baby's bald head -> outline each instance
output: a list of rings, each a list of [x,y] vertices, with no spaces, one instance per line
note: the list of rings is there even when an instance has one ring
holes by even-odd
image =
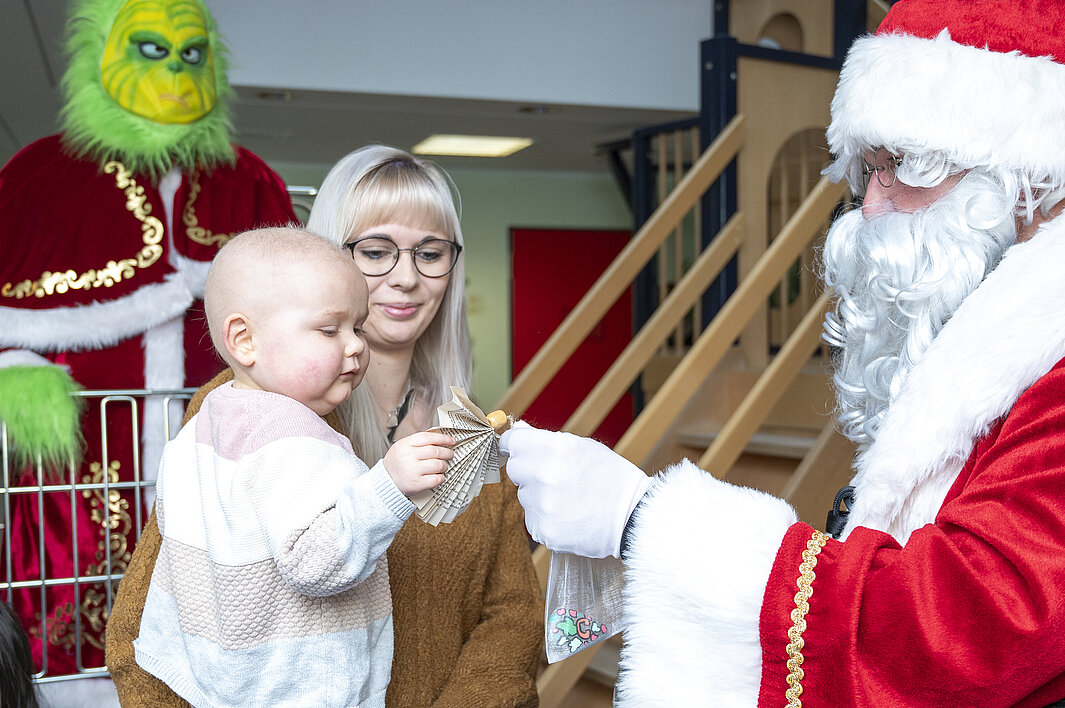
[[[350,277],[364,283],[364,278],[345,249],[313,233],[294,227],[272,227],[247,231],[239,234],[226,243],[214,258],[207,277],[204,300],[210,335],[215,348],[227,363],[234,365],[222,340],[223,323],[229,315],[239,312],[249,317],[265,316],[285,302],[291,291],[317,272],[338,267],[350,272]]]

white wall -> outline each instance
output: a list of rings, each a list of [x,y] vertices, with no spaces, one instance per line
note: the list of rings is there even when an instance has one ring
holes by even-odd
[[[211,0],[210,7],[237,60],[228,76],[234,85],[301,87],[306,89],[680,110],[699,110],[699,42],[712,35],[713,0],[372,0]]]

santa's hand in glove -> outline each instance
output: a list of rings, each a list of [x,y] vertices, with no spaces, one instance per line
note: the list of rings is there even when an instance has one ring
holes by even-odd
[[[518,487],[518,498],[525,511],[526,525],[532,537],[552,550],[594,558],[620,555],[621,537],[628,518],[650,484],[651,479],[633,464],[597,441],[567,433],[537,429],[519,421],[500,438],[500,452],[508,457],[507,474]]]

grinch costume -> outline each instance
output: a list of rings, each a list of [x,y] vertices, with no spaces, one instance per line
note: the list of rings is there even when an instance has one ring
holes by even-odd
[[[230,142],[229,99],[222,47],[209,12],[199,0],[83,0],[73,5],[67,46],[71,61],[64,79],[63,133],[28,144],[0,172],[0,410],[13,450],[11,487],[38,485],[36,466],[24,464],[42,458],[44,482],[128,482],[152,478],[165,439],[163,403],[148,401],[142,411],[120,403],[106,412],[106,443],[101,438],[102,414],[96,402],[82,411],[68,402],[72,389],[172,389],[202,384],[222,368],[207,336],[201,301],[207,270],[215,252],[234,232],[296,221],[282,180],[258,157]],[[39,507],[37,494],[11,494],[11,576],[3,581],[28,581],[123,573],[131,555],[138,516],[134,490],[46,491]],[[15,591],[13,603],[29,634],[38,666],[55,675],[103,665],[103,634],[108,608],[108,588],[100,583],[51,584],[43,600],[39,588]],[[150,509],[151,493],[145,492],[140,512]]]

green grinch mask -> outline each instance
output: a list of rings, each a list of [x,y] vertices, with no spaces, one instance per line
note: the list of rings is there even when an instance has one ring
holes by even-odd
[[[74,155],[97,162],[101,167],[107,160],[120,160],[131,172],[157,178],[173,167],[186,170],[234,163],[235,155],[230,137],[229,103],[233,95],[227,81],[225,52],[212,18],[202,0],[73,0],[68,29],[67,51],[71,60],[61,83],[67,101],[61,115],[64,143]]]
[[[101,68],[104,89],[120,106],[135,114],[160,123],[189,123],[199,119],[214,108],[216,101],[213,60],[205,21],[198,5],[190,0],[168,3],[161,0],[129,0],[119,12],[106,43]]]

